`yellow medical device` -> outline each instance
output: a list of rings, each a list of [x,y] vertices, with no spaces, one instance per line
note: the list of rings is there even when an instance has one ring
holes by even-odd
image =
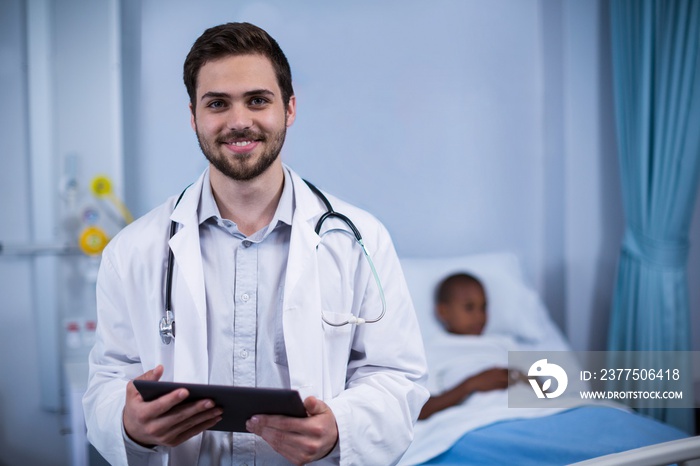
[[[83,221],[88,224],[81,232],[79,236],[78,243],[81,250],[88,256],[99,255],[110,240],[109,236],[103,228],[95,224],[100,217],[96,208],[87,208],[83,214]],[[108,200],[118,212],[126,225],[133,221],[133,216],[123,202],[114,194],[110,178],[104,175],[99,175],[94,178],[90,184],[90,189],[95,198]]]
[[[133,221],[133,217],[123,202],[113,193],[111,181],[107,176],[99,175],[92,180],[91,189],[94,195],[99,198],[105,198],[110,201],[121,214],[127,224],[131,223]]]
[[[92,225],[85,228],[81,233],[79,239],[79,248],[87,255],[95,255],[100,254],[109,241],[109,238],[103,230],[96,226]]]

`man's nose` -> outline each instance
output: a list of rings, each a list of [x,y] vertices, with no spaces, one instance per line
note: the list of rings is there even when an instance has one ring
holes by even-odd
[[[227,115],[227,127],[231,130],[238,130],[250,128],[252,125],[252,118],[250,110],[244,105],[236,104],[231,107]]]

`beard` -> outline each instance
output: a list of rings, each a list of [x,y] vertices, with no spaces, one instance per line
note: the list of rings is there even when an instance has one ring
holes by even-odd
[[[196,127],[196,133],[200,148],[207,159],[214,167],[226,176],[237,181],[249,181],[261,175],[273,164],[280,154],[286,135],[286,126],[281,130],[268,136],[248,129],[232,131],[211,141],[202,136]],[[265,143],[264,150],[256,161],[252,153],[244,154],[223,154],[219,145],[234,139],[243,139]]]

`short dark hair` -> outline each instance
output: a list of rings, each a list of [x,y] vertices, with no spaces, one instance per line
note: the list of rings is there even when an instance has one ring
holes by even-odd
[[[267,57],[272,63],[282,95],[283,101],[286,107],[293,93],[291,70],[286,57],[277,42],[264,30],[249,23],[227,23],[208,29],[196,40],[188,54],[184,63],[183,78],[192,106],[196,108],[196,90],[199,71],[207,62],[229,56],[257,54]]]
[[[456,273],[447,277],[436,287],[435,294],[435,303],[440,304],[448,302],[451,298],[451,292],[454,286],[458,284],[471,284],[473,283],[479,285],[483,290],[483,285],[480,280],[473,275],[464,272],[462,273]]]

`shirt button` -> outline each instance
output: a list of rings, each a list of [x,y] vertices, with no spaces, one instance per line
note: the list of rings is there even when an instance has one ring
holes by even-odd
[[[241,295],[241,299],[245,302],[248,302],[250,298],[250,295],[246,293],[245,293]]]
[[[244,359],[246,359],[248,356],[248,351],[244,349],[240,351],[240,357]]]
[[[250,247],[252,243],[252,242],[248,240],[244,240],[242,243],[243,247],[246,248]]]

